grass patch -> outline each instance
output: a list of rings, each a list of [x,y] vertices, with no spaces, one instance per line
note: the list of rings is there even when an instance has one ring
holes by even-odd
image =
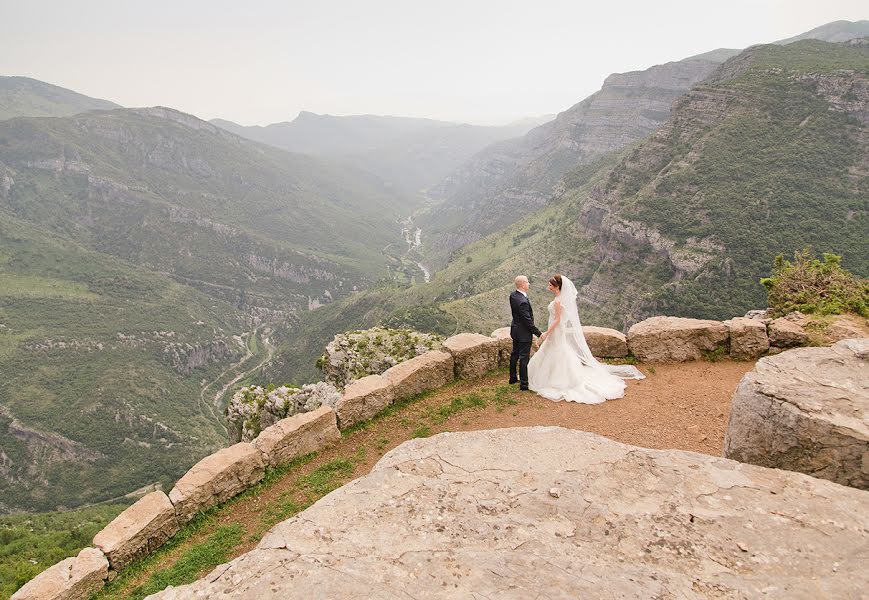
[[[158,592],[171,585],[176,586],[193,582],[202,574],[227,561],[233,548],[242,542],[243,528],[239,523],[221,526],[202,543],[193,546],[189,549],[169,568],[158,571],[151,576],[146,583],[136,588],[127,597],[136,600]]]
[[[430,426],[421,426],[414,430],[411,435],[411,439],[424,438],[431,436],[431,430]]]
[[[717,362],[725,358],[726,354],[726,350],[724,346],[717,346],[714,350],[708,351],[703,351],[703,357],[705,361],[712,362]]]

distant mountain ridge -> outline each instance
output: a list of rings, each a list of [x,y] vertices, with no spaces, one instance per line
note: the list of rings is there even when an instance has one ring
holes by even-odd
[[[56,117],[68,116],[87,111],[120,108],[118,104],[105,100],[92,98],[64,88],[26,77],[12,76],[0,76],[0,120],[16,117],[41,117],[45,116]]]
[[[521,135],[539,123],[539,119],[524,119],[502,126],[481,126],[418,118],[368,115],[342,116],[320,115],[303,110],[293,121],[264,126],[242,126],[229,121],[214,119],[212,123],[243,137],[289,151],[340,159],[371,172],[408,193],[416,193],[435,184],[456,167],[482,149],[495,142]]]

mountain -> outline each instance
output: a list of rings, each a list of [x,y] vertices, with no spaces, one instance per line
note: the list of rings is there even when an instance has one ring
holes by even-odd
[[[502,228],[545,205],[551,198],[553,188],[569,170],[623,147],[652,133],[668,118],[671,103],[696,83],[710,75],[719,63],[706,58],[697,58],[657,65],[646,70],[612,75],[605,80],[601,90],[558,115],[555,119],[532,130],[520,138],[508,140],[488,147],[448,176],[429,195],[443,201],[417,219],[426,233],[426,259],[435,266],[443,266],[452,251]]]
[[[593,165],[596,159],[646,137],[664,123],[668,117],[671,103],[712,73],[718,65],[738,54],[740,50],[718,49],[675,62],[655,66],[643,71],[612,75],[606,79],[600,91],[562,113],[552,122],[533,129],[522,138],[502,142],[485,149],[458,168],[429,192],[435,205],[415,219],[424,229],[424,250],[427,264],[439,268],[446,264],[452,252],[541,208],[557,193],[561,178],[574,168]],[[869,35],[869,21],[836,21],[779,43],[783,45],[799,39],[817,39],[836,42]]]
[[[808,40],[784,46],[755,46],[726,62],[706,81],[695,86],[674,104],[671,118],[649,138],[607,159],[603,167],[593,174],[579,170],[569,174],[553,204],[463,250],[435,282],[450,282],[455,299],[442,306],[461,322],[477,322],[482,330],[504,322],[503,294],[514,272],[525,271],[539,282],[549,271],[564,272],[578,283],[585,321],[623,328],[654,313],[722,319],[765,305],[766,293],[758,279],[768,275],[775,255],[813,246],[815,251],[842,254],[846,267],[861,276],[869,275],[869,255],[865,233],[869,228],[869,45],[840,45]]]
[[[786,45],[797,41],[809,39],[838,43],[845,42],[854,39],[869,36],[869,20],[852,21],[838,20],[818,27],[793,37],[775,42],[780,45]]]
[[[290,151],[346,160],[350,164],[373,173],[405,192],[416,193],[434,185],[450,172],[476,153],[492,143],[521,135],[539,123],[539,119],[524,119],[502,126],[479,126],[426,119],[371,115],[349,116],[319,115],[302,111],[294,121],[269,125],[265,127],[253,126],[247,127],[219,119],[211,120],[213,124],[244,137]]]
[[[0,76],[0,120],[23,116],[37,117],[42,116],[68,116],[92,110],[120,108],[117,104],[104,100],[94,99],[70,90],[26,77],[17,77]]]
[[[253,373],[283,337],[316,306],[338,300],[380,280],[403,280],[405,245],[399,220],[414,208],[413,200],[394,193],[373,175],[325,160],[291,153],[249,141],[188,115],[167,108],[101,110],[62,118],[16,118],[0,121],[0,373],[0,510],[44,510],[103,500],[158,481],[170,481],[199,458],[223,444],[221,390],[235,377]]]
[[[457,330],[487,333],[510,322],[507,296],[516,273],[530,276],[532,302],[540,308],[550,301],[545,282],[554,271],[572,277],[580,291],[580,313],[585,323],[625,329],[633,323],[656,313],[723,320],[766,305],[766,291],[758,281],[769,274],[776,254],[790,255],[805,246],[842,255],[845,268],[862,277],[869,275],[869,206],[869,42],[842,45],[805,40],[786,46],[754,46],[721,65],[707,81],[697,84],[674,104],[670,117],[651,137],[568,172],[551,202],[535,212],[455,252],[451,261],[428,282],[405,290],[371,289],[324,308],[277,352],[274,364],[314,376],[315,340],[320,344],[334,331],[384,323],[449,334]]]

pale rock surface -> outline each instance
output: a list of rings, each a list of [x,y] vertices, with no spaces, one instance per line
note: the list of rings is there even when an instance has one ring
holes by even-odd
[[[383,372],[383,377],[389,381],[393,387],[395,399],[405,399],[421,393],[439,388],[453,381],[454,375],[454,361],[452,355],[446,352],[438,351],[431,351],[398,364]]]
[[[729,327],[730,343],[730,356],[739,359],[751,359],[759,357],[768,351],[770,346],[766,326],[761,320],[743,317],[736,317],[724,323]]]
[[[774,347],[787,348],[801,345],[806,343],[809,337],[801,325],[786,317],[781,317],[770,322],[768,326],[768,332],[770,345]]]
[[[470,379],[480,377],[489,371],[497,368],[499,361],[499,350],[502,344],[499,340],[484,335],[473,333],[460,333],[449,338],[443,342],[443,348],[453,356],[455,363],[455,374],[457,378]]]
[[[343,396],[338,402],[335,408],[339,427],[342,430],[369,419],[393,403],[395,396],[394,390],[390,381],[381,375],[371,375],[354,381],[345,388]]]
[[[744,376],[733,397],[729,422],[725,440],[725,456],[736,460],[781,469],[796,471],[869,491],[869,338],[839,342],[830,348],[805,348],[789,350],[775,356],[761,359],[752,371]]]
[[[613,329],[594,326],[583,326],[582,330],[591,351],[595,357],[618,358],[627,356],[629,352],[626,337],[623,333]]]
[[[704,352],[713,351],[726,345],[729,335],[729,329],[723,322],[664,316],[657,316],[637,323],[630,328],[627,336],[628,346],[635,357],[644,362],[681,362],[701,359]]]
[[[28,582],[11,596],[11,600],[86,600],[102,588],[108,576],[109,563],[101,551],[94,548],[84,548],[77,556],[65,559],[47,569]]]
[[[861,338],[869,336],[869,327],[867,327],[867,321],[856,316],[848,315],[837,315],[824,331],[824,338],[829,345],[845,339]]]
[[[326,496],[310,508],[273,528],[255,549],[188,586],[168,589],[150,598],[169,600],[185,598],[379,598],[491,598],[523,600],[538,597],[563,599],[588,598],[857,598],[869,588],[866,549],[869,538],[869,494],[795,473],[773,470],[689,452],[650,450],[622,444],[589,433],[553,427],[535,427],[444,434],[407,442],[384,456],[371,473]]]
[[[313,411],[298,414],[281,420],[262,431],[253,443],[254,447],[262,453],[264,463],[268,466],[275,466],[289,462],[297,458],[319,450],[335,442],[340,438],[335,411],[326,405]]]
[[[143,497],[120,514],[94,537],[93,544],[103,552],[114,570],[119,571],[133,561],[152,552],[177,533],[179,526],[176,516],[175,509],[168,496],[163,491],[154,491]]]
[[[241,442],[211,454],[198,462],[178,481],[170,492],[169,497],[175,508],[179,523],[183,525],[189,521],[200,511],[228,500],[261,480],[264,475],[264,465],[261,453],[251,443]]]

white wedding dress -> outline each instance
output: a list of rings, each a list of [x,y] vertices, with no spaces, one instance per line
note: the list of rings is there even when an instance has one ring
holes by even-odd
[[[644,375],[635,367],[628,365],[608,365],[600,363],[593,357],[583,334],[576,304],[577,290],[569,278],[563,277],[560,297],[549,304],[549,324],[555,320],[555,303],[560,300],[562,307],[561,321],[531,358],[528,365],[529,388],[541,396],[556,401],[562,400],[590,404],[597,404],[609,400],[623,397],[626,386],[624,379],[643,379]]]

